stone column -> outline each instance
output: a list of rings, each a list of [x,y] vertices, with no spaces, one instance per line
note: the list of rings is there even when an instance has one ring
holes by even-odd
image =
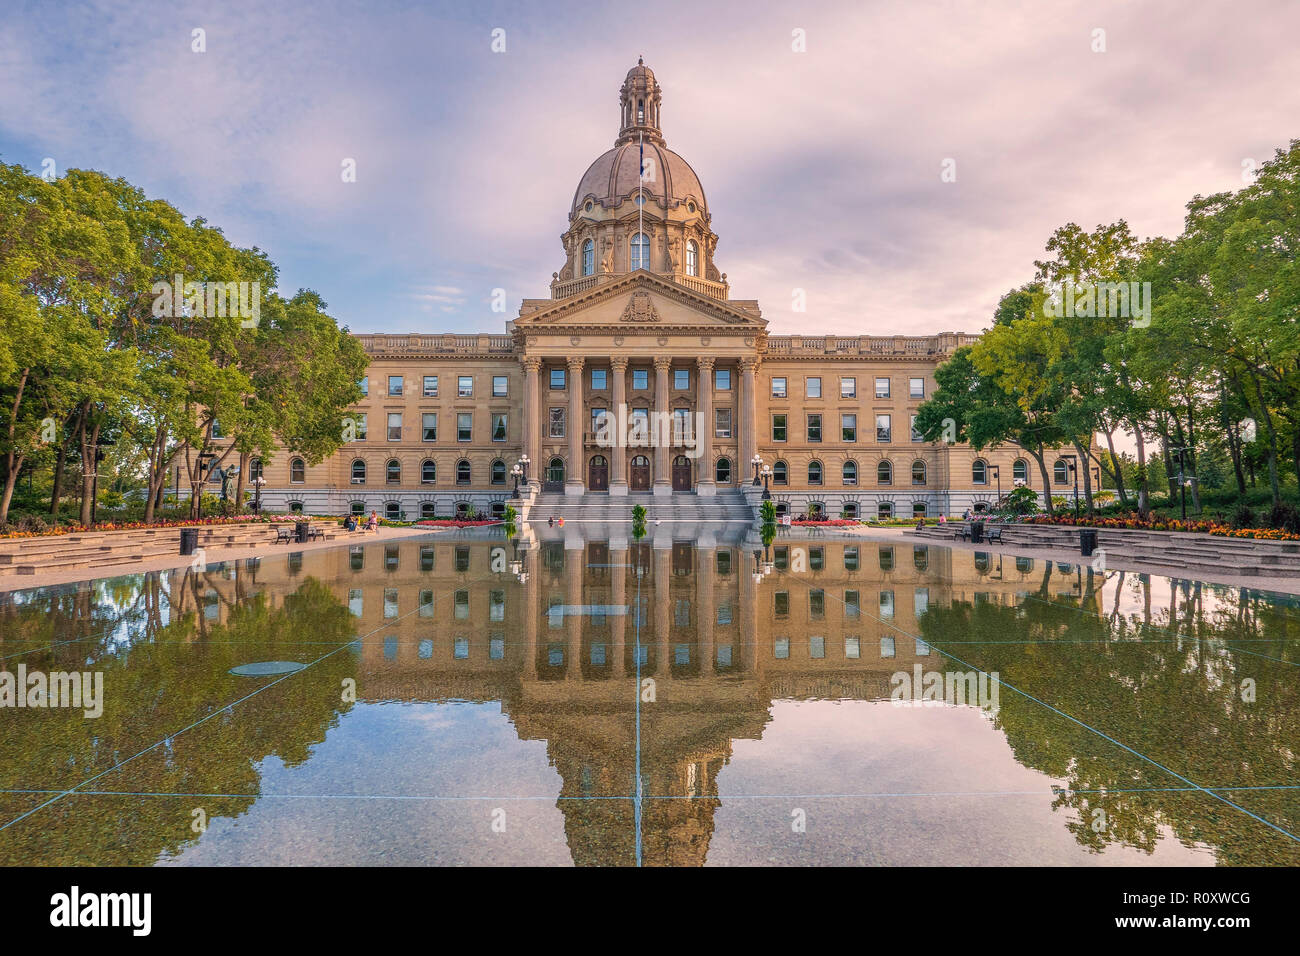
[[[566,549],[564,553],[566,586],[566,614],[565,619],[567,643],[566,656],[566,679],[573,680],[582,679],[583,624],[585,615],[577,610],[583,603],[583,591],[582,586],[585,569],[585,550],[568,550],[566,540]]]
[[[611,546],[609,561],[612,586],[611,600],[612,610],[622,608],[623,613],[612,613],[607,616],[611,632],[611,649],[610,653],[611,673],[614,678],[624,677],[625,666],[624,661],[626,649],[626,630],[628,622],[627,593],[628,559],[629,555],[626,547],[618,548]]]
[[[704,677],[711,677],[714,673],[714,629],[716,617],[714,586],[714,567],[716,560],[716,551],[711,549],[696,551],[699,563],[696,573],[696,588],[697,592],[696,607],[697,641],[699,660],[699,674]]]
[[[525,596],[523,613],[524,617],[524,658],[521,669],[521,680],[532,681],[537,679],[536,661],[537,657],[539,601],[539,583],[537,573],[539,569],[538,550],[535,546],[523,554],[523,567],[528,576],[524,586]]]
[[[669,470],[669,447],[668,440],[671,435],[671,427],[651,428],[654,444],[654,461],[653,492],[654,496],[667,496],[672,494],[671,476]],[[654,359],[655,373],[655,418],[657,422],[670,422],[669,393],[669,372],[672,359],[665,356],[659,356]]]
[[[713,468],[713,439],[714,435],[713,408],[713,381],[714,359],[710,357],[697,358],[697,417],[700,433],[696,435],[696,449],[699,453],[696,463],[696,493],[701,496],[713,496],[716,492]]]
[[[628,492],[628,484],[626,474],[628,450],[625,446],[626,434],[622,432],[628,413],[626,407],[626,372],[628,365],[628,358],[615,356],[610,359],[610,373],[613,385],[612,396],[612,412],[614,423],[615,444],[607,450],[611,470],[609,486],[609,496],[626,496]]]
[[[739,553],[740,558],[738,571],[739,625],[738,632],[740,667],[741,674],[751,675],[755,673],[758,650],[758,639],[756,616],[756,604],[758,593],[758,585],[754,578],[754,568],[758,565],[753,553],[742,549]]]
[[[751,484],[753,479],[753,467],[750,460],[755,456],[757,443],[755,417],[756,395],[756,378],[757,358],[743,358],[740,362],[741,373],[738,415],[740,420],[739,425],[739,464],[744,480],[743,484]]]
[[[667,548],[656,548],[653,553],[654,558],[652,599],[654,607],[654,624],[656,657],[654,673],[657,680],[670,677],[671,659],[670,637],[673,618],[670,585],[672,576],[671,569],[671,550]]]
[[[587,424],[583,399],[583,376],[584,358],[568,358],[569,418],[568,429],[569,467],[566,475],[565,496],[582,496],[585,491],[584,432]]]
[[[529,483],[539,485],[542,477],[542,464],[539,459],[540,453],[540,430],[539,387],[538,382],[541,360],[533,356],[525,356],[521,361],[524,373],[523,430],[523,442],[524,452],[530,460],[529,471]]]

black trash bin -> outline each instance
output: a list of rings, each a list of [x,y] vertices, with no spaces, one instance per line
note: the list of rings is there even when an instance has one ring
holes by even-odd
[[[196,552],[198,541],[198,528],[185,528],[180,531],[180,555],[191,555]]]
[[[983,542],[984,520],[973,520],[971,523],[971,530],[970,539],[972,544],[977,544]]]
[[[307,543],[309,539],[309,530],[310,522],[305,520],[300,520],[295,522],[295,541],[298,543]]]
[[[1097,546],[1097,531],[1094,529],[1080,529],[1080,550],[1082,556],[1092,556]]]

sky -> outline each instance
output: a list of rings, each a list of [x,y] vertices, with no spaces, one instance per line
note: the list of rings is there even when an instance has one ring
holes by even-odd
[[[1030,279],[1050,232],[1069,221],[1087,228],[1125,218],[1138,236],[1177,235],[1191,197],[1239,188],[1250,170],[1300,133],[1300,2],[1202,2],[1197,0],[769,3],[429,3],[367,2],[73,3],[0,1],[0,161],[41,169],[93,168],[126,180],[223,230],[238,245],[264,248],[280,269],[280,291],[314,288],[340,322],[356,332],[502,331],[523,298],[543,298],[564,257],[559,239],[579,177],[617,136],[619,85],[641,54],[663,87],[662,132],[701,178],[719,240],[715,260],[737,298],[757,298],[773,334],[921,334],[985,329],[1000,295]],[[493,289],[504,289],[508,312],[493,311]],[[346,160],[355,161],[355,182],[343,181]],[[795,311],[796,290],[804,290],[807,311]]]

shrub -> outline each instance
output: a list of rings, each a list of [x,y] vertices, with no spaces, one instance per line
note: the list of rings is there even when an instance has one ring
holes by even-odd
[[[1294,534],[1300,534],[1300,513],[1295,506],[1288,503],[1282,503],[1271,508],[1266,519],[1266,523],[1269,528],[1284,530]]]
[[[20,532],[36,534],[44,534],[49,530],[49,526],[40,516],[33,514],[26,514],[21,517],[17,523],[17,530]]]
[[[1255,523],[1255,515],[1253,510],[1247,505],[1243,503],[1234,511],[1230,522],[1231,528],[1238,529],[1254,527]]]

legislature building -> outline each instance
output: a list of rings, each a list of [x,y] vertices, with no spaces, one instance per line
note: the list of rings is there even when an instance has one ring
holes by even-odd
[[[319,465],[285,452],[252,470],[266,479],[261,498],[267,508],[338,514],[371,512],[407,520],[502,511],[514,488],[514,466],[524,459],[530,488],[569,495],[733,495],[754,478],[756,458],[771,471],[770,488],[779,510],[863,518],[929,516],[984,509],[1020,481],[1043,493],[1037,464],[1013,444],[977,453],[966,445],[924,441],[913,426],[917,410],[934,389],[934,369],[975,335],[769,335],[757,300],[736,298],[714,258],[717,242],[704,189],[692,166],[667,146],[661,127],[661,88],[652,71],[638,60],[620,87],[618,138],[582,173],[570,204],[562,265],[551,281],[549,298],[527,299],[502,333],[360,334],[370,361],[363,400],[355,408],[346,445]],[[1068,494],[1056,461],[1056,494]]]

